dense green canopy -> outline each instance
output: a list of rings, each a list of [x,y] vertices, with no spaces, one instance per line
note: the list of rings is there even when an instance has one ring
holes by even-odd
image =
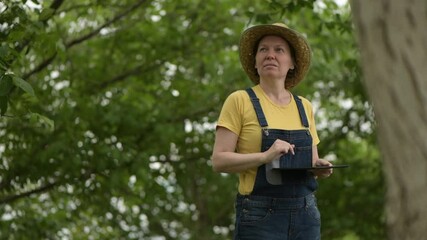
[[[313,50],[313,61],[309,75],[293,92],[304,96],[313,102],[321,142],[319,146],[320,155],[337,163],[351,163],[350,169],[335,170],[333,177],[320,181],[320,188],[317,194],[322,215],[322,236],[326,239],[381,239],[385,236],[383,209],[384,189],[372,111],[362,85],[349,7],[330,0],[319,1],[187,0],[74,0],[10,0],[0,4],[0,186],[0,238],[19,239],[230,239],[233,229],[234,199],[237,181],[236,175],[213,173],[210,160],[215,131],[215,123],[224,100],[230,92],[252,86],[240,66],[237,46],[241,32],[250,25],[261,23],[283,22],[305,34]]]

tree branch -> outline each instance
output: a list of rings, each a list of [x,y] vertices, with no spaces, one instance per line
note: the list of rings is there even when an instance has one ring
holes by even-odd
[[[66,13],[71,11],[76,10],[82,9],[85,10],[91,7],[97,6],[99,4],[95,3],[90,3],[86,4],[77,4],[73,5],[68,8],[65,8],[61,10],[61,13]],[[123,7],[123,5],[113,4],[109,3],[108,6],[113,7]]]
[[[81,43],[95,36],[104,28],[118,21],[139,7],[148,0],[141,0],[126,10],[116,16],[110,20],[100,26],[87,34],[71,41],[65,44],[67,50],[73,46]],[[57,54],[58,53],[54,53],[52,56],[42,62],[32,70],[30,72],[23,75],[23,79],[27,80],[30,76],[34,74],[39,72],[48,66],[55,58]]]
[[[10,203],[22,198],[27,197],[33,194],[38,193],[44,192],[49,190],[50,189],[51,189],[57,185],[57,182],[52,182],[54,183],[49,183],[36,189],[26,192],[9,196],[3,197],[5,198],[0,199],[0,205]]]
[[[139,1],[128,9],[124,11],[105,23],[100,26],[89,33],[79,38],[73,40],[69,42],[66,46],[68,48],[74,45],[78,44],[95,36],[104,28],[112,24],[113,23],[118,21],[136,9],[146,1],[147,0],[141,0]]]
[[[29,72],[24,74],[22,78],[25,80],[26,80],[32,75],[43,70],[45,68],[54,60],[57,54],[56,51],[52,56],[45,60],[37,66],[32,70]]]
[[[111,84],[117,83],[131,76],[135,75],[152,70],[163,63],[165,61],[161,60],[153,63],[147,66],[146,64],[139,65],[132,69],[130,69],[106,81],[101,83],[96,89],[98,91],[107,87]]]
[[[55,0],[50,6],[50,8],[55,10],[56,12],[62,4],[63,4],[64,0]]]

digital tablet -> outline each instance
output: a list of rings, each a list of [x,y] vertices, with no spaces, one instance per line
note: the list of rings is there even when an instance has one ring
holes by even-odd
[[[301,168],[274,168],[272,169],[285,170],[317,170],[321,169],[338,168],[346,168],[350,166],[346,164],[342,164],[342,165],[322,166],[307,167]]]
[[[343,165],[339,165],[325,166],[315,166],[307,169],[321,169],[336,168],[346,168],[350,166],[346,164],[341,164]]]

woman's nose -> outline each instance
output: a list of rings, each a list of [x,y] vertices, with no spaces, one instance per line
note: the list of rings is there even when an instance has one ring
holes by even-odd
[[[266,55],[266,59],[270,59],[268,60],[273,59],[275,58],[274,51],[268,51]]]

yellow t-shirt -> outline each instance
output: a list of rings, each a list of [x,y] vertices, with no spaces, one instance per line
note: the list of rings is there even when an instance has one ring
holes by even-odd
[[[262,139],[261,132],[261,128],[259,123],[252,103],[249,96],[245,90],[238,90],[229,95],[225,101],[218,120],[217,126],[224,127],[238,135],[238,140],[236,150],[239,153],[251,153],[260,152]],[[272,102],[266,95],[260,86],[257,85],[252,88],[259,99],[260,103],[268,124],[268,128],[275,129],[291,130],[306,129],[302,124],[295,100],[291,96],[291,102],[285,106],[280,106]],[[239,193],[245,195],[250,194],[254,186],[257,168],[253,168],[239,173]],[[313,144],[316,145],[320,142],[317,133],[314,119],[314,115],[311,103],[307,99],[300,97],[302,101],[307,117],[309,124],[309,130],[313,140]]]

